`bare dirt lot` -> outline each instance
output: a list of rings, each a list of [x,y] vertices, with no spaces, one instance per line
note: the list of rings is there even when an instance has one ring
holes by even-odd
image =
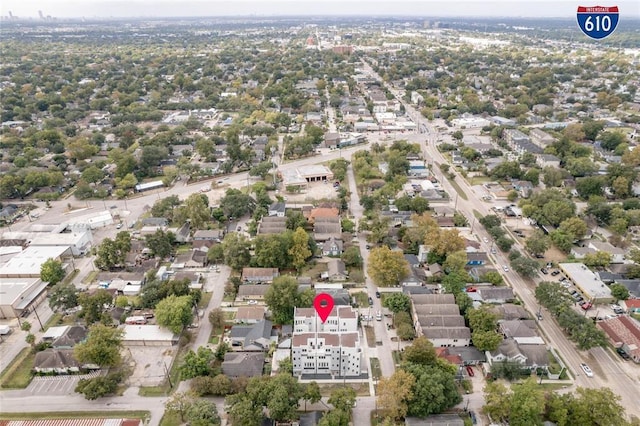
[[[337,190],[333,187],[332,182],[322,183],[324,182],[312,182],[314,183],[309,183],[308,188],[299,193],[293,193],[283,192],[279,194],[286,198],[287,204],[294,203],[308,204],[317,200],[332,200],[337,198]]]
[[[148,346],[126,346],[126,355],[130,355],[127,360],[132,364],[133,371],[131,375],[128,379],[129,386],[158,386],[163,382],[166,377],[166,371],[171,370],[171,365],[178,349],[178,345],[169,347],[165,346],[150,347]]]

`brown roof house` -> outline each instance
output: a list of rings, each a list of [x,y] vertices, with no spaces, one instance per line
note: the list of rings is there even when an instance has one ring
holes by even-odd
[[[345,263],[342,260],[331,258],[327,264],[328,271],[321,273],[321,278],[331,281],[346,281],[348,278],[348,272],[346,269]]]
[[[181,255],[178,255],[173,265],[182,265],[186,268],[199,268],[204,267],[207,262],[207,255],[206,251],[198,250],[199,249],[194,249],[189,252]]]
[[[277,268],[260,268],[244,267],[242,273],[242,278],[244,282],[251,283],[269,283],[273,282],[274,278],[279,277],[279,272]]]
[[[270,287],[270,285],[258,284],[243,284],[239,286],[238,292],[236,296],[236,301],[263,300],[266,293]]]
[[[640,326],[636,320],[628,316],[620,316],[603,321],[597,323],[603,330],[616,348],[620,348],[625,351],[634,362],[640,363]]]
[[[254,324],[264,319],[266,310],[263,306],[239,306],[234,321],[235,323]]]

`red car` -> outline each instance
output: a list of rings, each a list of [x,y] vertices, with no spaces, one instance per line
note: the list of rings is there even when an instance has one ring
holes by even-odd
[[[582,309],[586,311],[587,310],[591,308],[592,307],[592,303],[590,302],[586,302],[581,305]]]
[[[472,367],[470,366],[466,366],[466,371],[467,369],[468,374],[470,377],[474,377],[474,372]]]

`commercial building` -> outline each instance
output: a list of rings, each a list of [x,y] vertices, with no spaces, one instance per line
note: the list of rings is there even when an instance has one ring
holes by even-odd
[[[50,259],[61,261],[65,258],[71,255],[71,251],[69,247],[47,246],[30,246],[12,258],[2,266],[0,266],[0,278],[40,278],[41,267],[43,263]],[[4,279],[0,285],[4,284]]]
[[[296,308],[294,316],[294,329],[291,349],[294,375],[302,378],[307,377],[319,377],[329,379],[338,379],[360,377],[362,370],[362,354],[358,331],[358,321],[357,312],[348,306],[339,306],[334,308],[324,323],[319,318],[314,308]]]
[[[46,288],[48,283],[42,281],[38,278],[2,278],[0,281],[0,319],[7,319],[18,318],[26,311],[42,302],[46,297]]]
[[[122,343],[126,346],[171,346],[178,343],[179,336],[169,330],[156,325],[124,325],[120,327],[123,331]]]
[[[593,272],[585,265],[581,263],[562,263],[558,265],[560,269],[574,285],[584,296],[586,300],[594,304],[599,304],[612,303],[614,300],[609,287]]]

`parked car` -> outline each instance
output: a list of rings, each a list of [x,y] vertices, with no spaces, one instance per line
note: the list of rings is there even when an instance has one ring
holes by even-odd
[[[621,348],[617,348],[616,351],[624,360],[629,360],[630,358],[630,356]]]
[[[586,302],[581,305],[581,308],[586,311],[587,310],[591,308],[592,307],[592,303],[590,302]]]
[[[584,363],[581,363],[581,367],[587,377],[594,377],[594,375],[592,371],[588,365]]]
[[[474,377],[475,374],[473,370],[472,366],[466,366],[466,368],[467,372],[470,377]]]
[[[541,268],[541,272],[546,275],[547,273],[548,275],[548,270],[545,268]]]
[[[116,225],[116,229],[121,229],[123,227],[123,223],[121,222]]]
[[[380,298],[381,296],[380,292],[378,291],[376,291],[375,296],[376,294],[376,298]]]
[[[369,305],[373,305],[373,300],[370,296],[368,299],[368,301]]]
[[[551,273],[552,276],[556,276],[561,273],[559,272],[561,271],[556,270],[552,272]]]
[[[379,310],[376,314],[376,321],[382,321],[382,315],[380,311]]]

